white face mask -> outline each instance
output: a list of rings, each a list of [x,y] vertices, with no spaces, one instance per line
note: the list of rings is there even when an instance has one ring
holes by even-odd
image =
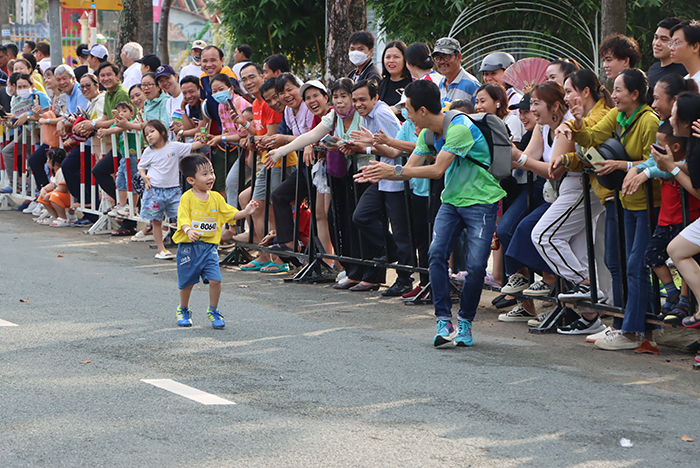
[[[21,98],[26,99],[30,97],[32,93],[32,90],[30,89],[23,89],[21,90],[17,90],[17,95]]]
[[[359,51],[350,51],[349,54],[349,58],[352,63],[356,66],[359,66],[367,62],[368,58],[367,54],[363,52]]]

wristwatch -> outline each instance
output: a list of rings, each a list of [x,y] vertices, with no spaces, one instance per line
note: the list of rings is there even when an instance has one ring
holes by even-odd
[[[394,175],[398,177],[401,177],[403,172],[403,166],[401,165],[395,165],[394,168]]]

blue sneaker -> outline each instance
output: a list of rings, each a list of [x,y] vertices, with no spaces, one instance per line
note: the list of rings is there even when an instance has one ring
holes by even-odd
[[[455,335],[455,331],[451,321],[439,320],[437,323],[437,333],[435,337],[433,343],[435,347],[438,347],[444,345],[453,341]]]
[[[225,327],[225,323],[222,315],[220,314],[218,309],[212,309],[210,306],[207,313],[208,318],[211,320],[213,328],[217,329],[221,329]]]
[[[464,320],[458,320],[458,331],[457,335],[454,340],[456,346],[461,347],[466,347],[473,346],[473,338],[471,328],[471,322]]]
[[[185,308],[178,306],[176,315],[177,319],[177,325],[183,327],[190,327],[193,323],[191,319],[191,311],[185,307]]]

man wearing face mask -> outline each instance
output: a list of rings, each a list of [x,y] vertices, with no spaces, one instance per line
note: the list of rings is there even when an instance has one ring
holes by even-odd
[[[349,40],[350,45],[349,50],[349,56],[350,60],[357,68],[349,73],[348,77],[354,80],[356,83],[362,80],[375,80],[377,85],[381,80],[381,74],[379,69],[372,62],[375,40],[374,35],[368,31],[360,31],[352,34]]]
[[[192,43],[190,54],[192,63],[183,67],[179,75],[181,80],[187,76],[193,76],[198,78],[202,75],[201,62],[201,57],[202,51],[207,45],[205,41],[201,40],[197,40]]]
[[[143,49],[141,45],[135,42],[129,42],[122,47],[122,51],[120,56],[123,64],[126,68],[123,73],[123,85],[127,92],[135,85],[141,83],[142,74],[141,69],[141,63],[136,61],[139,60],[143,57]]]

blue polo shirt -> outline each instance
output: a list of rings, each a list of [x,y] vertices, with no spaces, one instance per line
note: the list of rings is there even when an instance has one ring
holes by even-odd
[[[66,108],[67,113],[72,114],[78,112],[78,108],[83,110],[87,110],[89,102],[83,95],[79,83],[76,83],[70,95],[67,95]]]

